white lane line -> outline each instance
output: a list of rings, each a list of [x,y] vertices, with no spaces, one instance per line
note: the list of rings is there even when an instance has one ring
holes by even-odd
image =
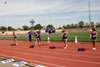
[[[99,56],[95,56],[83,55],[71,54],[62,53],[54,52],[45,51],[35,50],[28,50],[26,51],[38,52],[42,52],[51,53],[52,55],[52,53],[56,54],[67,55],[71,55],[74,56],[72,55],[76,56],[87,57],[97,58],[100,58]],[[26,50],[24,49],[18,49],[17,47],[17,50]],[[13,51],[13,48],[9,48],[12,49]],[[3,48],[5,48],[4,46]],[[14,47],[14,49],[15,49],[15,48]]]
[[[95,54],[100,54],[100,52],[91,51],[87,52],[85,50],[86,53]],[[59,50],[62,51],[74,51],[72,50]],[[49,50],[51,49],[44,48],[42,50]],[[21,49],[19,50],[23,50],[25,49]],[[34,49],[37,50],[38,50],[38,49]],[[31,51],[33,50],[28,50]],[[56,50],[58,50],[57,48]],[[3,48],[4,48],[4,47],[3,46]],[[6,48],[6,47],[5,46],[5,48]],[[19,46],[19,48],[20,48],[20,47]],[[39,50],[40,50],[41,49],[39,49]],[[91,48],[91,50],[92,50],[92,49]],[[77,51],[77,50],[76,49],[76,51]],[[41,52],[42,52],[43,51],[41,51]]]
[[[87,61],[77,60],[71,59],[67,59],[58,57],[46,56],[48,58],[52,58],[62,60],[64,60],[69,61],[67,60],[72,61],[74,61],[87,63],[98,64],[100,64],[99,62]],[[17,53],[30,55],[36,56],[45,57],[45,55],[32,54],[28,53],[17,52],[15,51],[3,50],[0,49],[0,51],[12,52]]]
[[[99,52],[92,51],[92,48],[91,51],[88,52],[84,51],[87,53],[91,53],[94,54],[92,53],[96,54],[100,54],[100,50]],[[57,49],[55,50],[64,51],[74,51],[71,49],[65,50],[61,50]],[[49,50],[51,49],[44,48],[44,50]],[[76,50],[77,52],[77,49]]]
[[[68,67],[66,66],[65,66],[54,64],[44,62],[33,60],[26,59],[24,58],[20,58],[15,56],[11,56],[3,54],[0,54],[0,55],[13,58],[16,59],[18,59],[26,61],[31,61],[32,62],[45,64],[53,66],[62,67]]]

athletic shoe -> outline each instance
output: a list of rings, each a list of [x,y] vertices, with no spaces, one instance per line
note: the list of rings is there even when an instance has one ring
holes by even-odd
[[[35,43],[35,46],[37,46],[37,43]]]
[[[64,49],[67,49],[67,47],[64,47]]]
[[[92,48],[92,50],[96,50],[96,48]]]
[[[40,46],[40,43],[39,44]]]
[[[17,45],[19,43],[14,43]]]
[[[67,45],[63,48],[66,49],[67,49]]]

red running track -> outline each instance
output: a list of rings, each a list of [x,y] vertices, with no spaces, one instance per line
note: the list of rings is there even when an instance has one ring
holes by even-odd
[[[42,42],[41,45],[42,46],[35,46],[35,48],[30,48],[29,42],[27,41],[18,41],[18,45],[16,46],[12,46],[10,45],[14,42],[13,41],[7,40],[0,40],[0,56],[6,57],[9,58],[13,58],[17,60],[20,60],[29,62],[41,65],[44,65],[50,67],[100,67],[100,43],[98,43],[96,44],[97,50],[95,51],[92,50],[92,46],[91,43],[76,43],[78,44],[72,43],[68,43],[68,49],[64,50],[66,49],[63,49],[64,45],[62,42],[52,42],[48,45],[47,46],[46,42]],[[86,48],[86,51],[82,52],[78,52],[77,49],[78,48]],[[53,45],[57,47],[56,49],[48,49],[50,48],[48,47]]]

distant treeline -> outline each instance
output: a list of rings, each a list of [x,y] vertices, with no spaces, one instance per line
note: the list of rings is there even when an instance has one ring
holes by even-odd
[[[77,24],[71,24],[63,25],[64,28],[67,29],[80,28],[87,28],[94,27],[95,24],[96,26],[96,27],[100,28],[100,22],[95,22],[97,23],[92,22],[88,23],[86,21],[86,23],[83,21],[81,21]]]
[[[89,28],[94,26],[95,24],[96,26],[96,27],[100,28],[100,22],[95,22],[97,23],[92,22],[88,23],[83,21],[81,21],[77,24],[67,24],[62,26],[66,29],[80,28]],[[16,29],[11,26],[6,27],[4,26],[0,26],[0,31],[6,31],[6,30],[10,31],[17,30],[32,30],[32,26],[30,27],[26,25],[23,25],[22,28],[18,28]],[[38,30],[45,29],[48,27],[48,28],[55,29],[55,27],[53,25],[55,24],[51,25],[53,24],[46,25],[48,26],[43,26],[40,24],[36,24],[33,28],[34,30]],[[57,28],[60,29],[62,27]]]

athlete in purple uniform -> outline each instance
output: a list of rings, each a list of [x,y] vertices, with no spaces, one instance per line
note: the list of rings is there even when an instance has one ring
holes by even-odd
[[[32,44],[32,31],[29,31],[28,33],[30,44]]]
[[[36,41],[35,44],[36,45],[39,43],[40,46],[39,34],[36,32],[34,32],[35,40]]]
[[[15,31],[13,31],[14,43],[15,44],[17,44],[17,37]]]
[[[93,47],[93,48],[91,49],[96,50],[96,44],[95,46],[96,42],[96,39],[98,35],[98,34],[95,29],[96,28],[92,28],[92,31],[90,33],[90,37],[92,41]]]
[[[39,38],[40,43],[42,41],[41,38],[41,34],[40,30],[37,31]]]
[[[65,44],[64,49],[66,49],[68,45],[67,44],[68,36],[68,32],[65,30],[64,29],[62,36],[62,40],[63,38],[64,44]]]

